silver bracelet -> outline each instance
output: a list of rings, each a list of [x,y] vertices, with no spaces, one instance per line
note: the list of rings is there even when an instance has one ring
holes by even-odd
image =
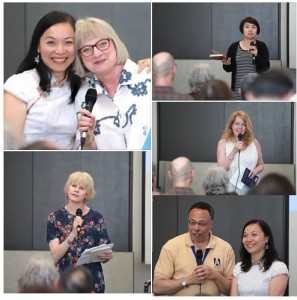
[[[70,239],[66,238],[66,241],[65,239],[66,244],[70,247],[72,245],[72,241]]]

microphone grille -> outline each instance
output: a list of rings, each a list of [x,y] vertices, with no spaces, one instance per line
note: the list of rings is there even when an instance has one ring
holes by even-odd
[[[76,216],[80,216],[81,218],[82,214],[82,211],[79,207],[76,211]]]

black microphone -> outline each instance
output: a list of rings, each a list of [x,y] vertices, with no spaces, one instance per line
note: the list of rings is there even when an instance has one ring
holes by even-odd
[[[200,266],[198,265],[203,265],[203,251],[200,249],[199,248],[196,252],[196,257],[197,265]]]
[[[243,135],[244,134],[239,133],[238,136],[238,141],[242,141]],[[239,152],[240,154],[240,150],[238,150]]]
[[[76,216],[82,217],[82,209],[78,208],[76,211]],[[77,227],[77,233],[79,233],[81,229],[81,227],[79,224]]]
[[[86,109],[90,112],[92,112],[93,107],[97,99],[97,92],[95,89],[91,88],[89,89],[88,89],[86,94],[85,97],[85,109]],[[87,132],[82,132],[81,137],[81,149],[83,149],[83,145],[84,146],[87,134]]]
[[[256,42],[255,41],[251,41],[250,44],[250,46],[256,46]],[[255,62],[255,56],[256,55],[252,54],[253,58],[253,65]]]

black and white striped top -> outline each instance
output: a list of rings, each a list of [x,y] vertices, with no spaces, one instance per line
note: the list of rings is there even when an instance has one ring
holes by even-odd
[[[236,99],[241,99],[241,95],[238,93],[238,89],[241,85],[241,84],[243,77],[249,73],[256,73],[256,66],[254,62],[253,56],[246,50],[242,50],[240,46],[238,46],[236,56],[236,68],[235,89],[235,95]]]

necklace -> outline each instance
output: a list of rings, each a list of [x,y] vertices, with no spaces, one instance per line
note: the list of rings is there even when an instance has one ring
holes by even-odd
[[[261,263],[262,259],[262,258],[258,260],[255,260],[251,259],[251,261],[253,265],[257,265]]]

